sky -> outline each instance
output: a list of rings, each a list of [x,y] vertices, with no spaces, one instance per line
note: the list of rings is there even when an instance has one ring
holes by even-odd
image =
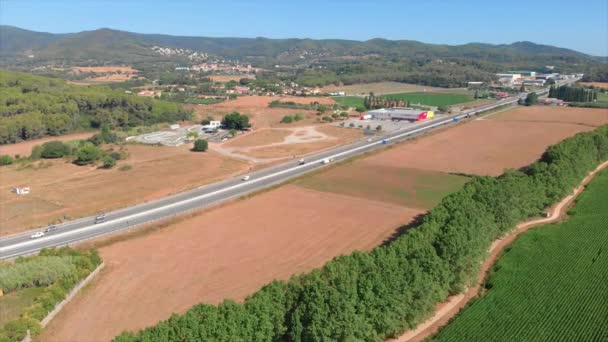
[[[0,23],[37,31],[64,33],[107,28],[143,33],[156,33],[189,36],[229,37],[308,38],[319,39],[330,38],[364,40],[376,38],[416,40],[421,42],[453,45],[474,42],[506,44],[518,41],[528,41],[568,48],[594,55],[608,56],[608,0],[551,0],[512,0],[508,1],[476,0],[375,1],[345,0],[272,1],[218,0],[213,1],[157,0],[136,1],[132,0],[0,0]]]

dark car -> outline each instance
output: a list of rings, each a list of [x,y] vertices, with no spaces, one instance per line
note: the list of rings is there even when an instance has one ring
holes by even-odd
[[[54,225],[52,225],[48,227],[43,231],[46,233],[48,233],[56,231],[58,228]]]

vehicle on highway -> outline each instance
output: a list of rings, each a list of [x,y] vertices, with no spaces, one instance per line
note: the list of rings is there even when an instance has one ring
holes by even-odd
[[[382,144],[387,144],[388,141],[385,139],[383,139],[382,142]]]
[[[367,142],[371,142],[372,140],[372,138],[368,138],[367,141]]]
[[[326,158],[322,160],[321,163],[323,164],[327,164],[333,161],[335,159],[331,158]]]
[[[105,213],[101,213],[95,217],[95,222],[94,222],[95,224],[100,223],[105,221]]]
[[[304,165],[306,163],[304,159],[300,159],[298,162],[299,165]]]
[[[242,177],[242,181],[248,181],[250,178],[250,176],[248,175],[246,175]]]
[[[40,231],[35,233],[30,236],[31,239],[35,239],[43,237],[45,234],[44,232]]]
[[[48,227],[44,230],[44,233],[47,233],[55,231],[58,229],[55,225],[52,225]]]

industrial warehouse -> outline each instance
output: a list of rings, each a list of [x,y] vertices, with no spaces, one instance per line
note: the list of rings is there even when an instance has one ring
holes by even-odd
[[[365,115],[360,118],[362,119],[385,120],[402,121],[400,120],[409,121],[417,121],[431,118],[435,115],[433,111],[425,110],[420,110],[402,107],[396,107],[392,108],[384,108],[375,110],[371,110]]]

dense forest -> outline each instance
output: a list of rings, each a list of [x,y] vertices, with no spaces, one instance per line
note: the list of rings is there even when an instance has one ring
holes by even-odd
[[[87,87],[71,85],[62,80],[9,71],[0,70],[0,145],[51,135],[56,136],[74,131],[105,126],[112,128],[129,127],[189,119],[192,114],[179,105],[149,98],[144,98],[118,91],[114,91],[106,87]]]
[[[352,340],[381,341],[415,327],[432,313],[436,304],[446,299],[448,295],[461,292],[477,278],[480,265],[492,241],[513,229],[518,222],[540,214],[543,209],[568,194],[599,163],[608,159],[608,126],[603,126],[592,131],[578,134],[548,148],[539,161],[521,170],[510,170],[498,177],[481,176],[472,178],[461,190],[448,196],[424,217],[420,225],[409,230],[391,243],[368,252],[359,252],[336,258],[321,268],[300,276],[294,276],[288,281],[274,281],[246,299],[242,305],[228,299],[218,306],[203,304],[196,305],[183,315],[175,315],[159,324],[136,333],[126,332],[115,338],[115,342],[148,341],[245,341],[348,341]]]

